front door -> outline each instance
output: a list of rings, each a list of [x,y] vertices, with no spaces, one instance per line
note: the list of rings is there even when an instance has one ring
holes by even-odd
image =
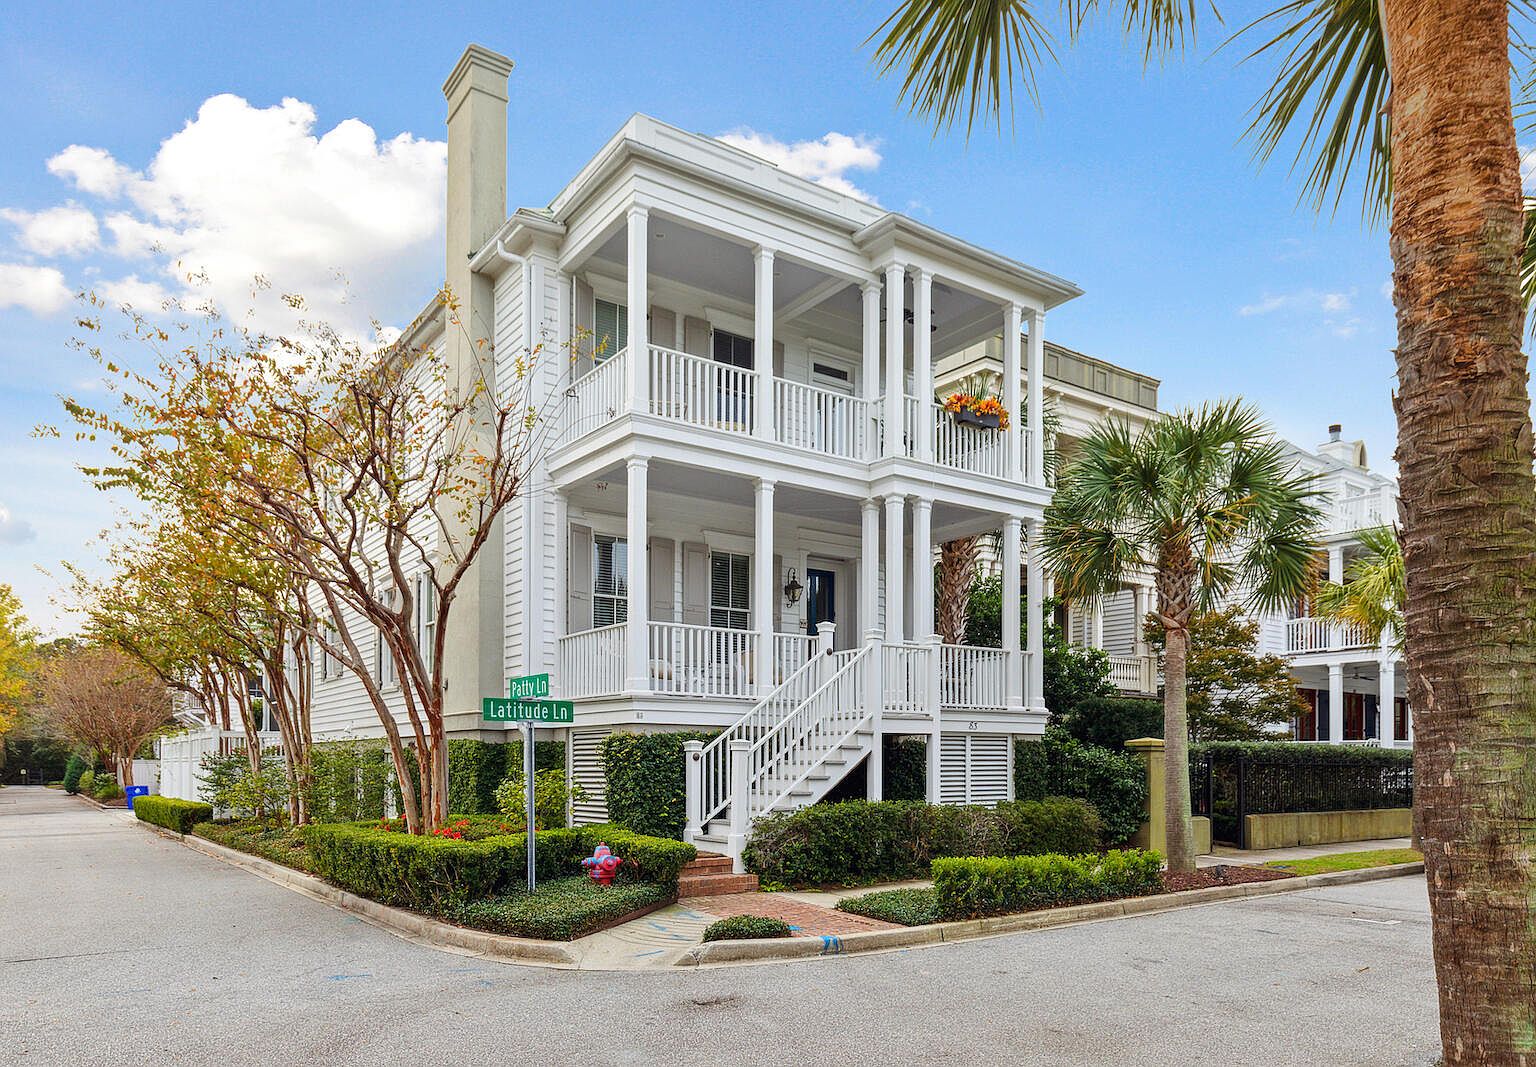
[[[807,572],[806,613],[807,634],[816,636],[818,625],[823,622],[837,624],[836,601],[836,572],[826,569],[808,568]]]
[[[1363,740],[1366,736],[1365,694],[1348,692],[1344,694],[1344,740]]]

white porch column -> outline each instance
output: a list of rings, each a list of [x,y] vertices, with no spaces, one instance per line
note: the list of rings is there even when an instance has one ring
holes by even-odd
[[[1020,407],[1022,380],[1021,356],[1021,325],[1022,307],[1011,302],[1005,310],[1003,334],[1003,402],[1014,424],[1005,437],[1007,477],[1013,481],[1022,481],[1024,473],[1023,456],[1026,418]]]
[[[756,400],[753,430],[755,436],[764,440],[773,440],[774,434],[773,359],[774,341],[773,337],[774,289],[773,281],[774,253],[773,249],[758,245],[754,250],[754,371]]]
[[[1148,587],[1142,584],[1137,584],[1133,587],[1134,617],[1133,628],[1134,651],[1137,656],[1144,656],[1148,654],[1148,647],[1145,636],[1145,623],[1148,612]]]
[[[1001,536],[1002,560],[1001,593],[1001,646],[1008,654],[1007,688],[1006,699],[1009,708],[1024,706],[1027,687],[1024,683],[1024,671],[1019,661],[1021,618],[1020,575],[1021,519],[1009,517],[1004,520]]]
[[[559,662],[559,639],[569,633],[567,581],[569,572],[569,528],[567,495],[563,489],[551,485],[552,508],[554,528],[554,552],[553,571],[550,582],[554,605],[555,634],[551,643],[555,651],[553,669],[555,684],[559,685],[562,681]]]
[[[773,561],[774,481],[759,478],[755,483],[755,535],[753,559],[753,589],[752,594],[753,626],[756,633],[754,683],[758,692],[766,692],[773,687],[773,653],[774,611],[777,601]]]
[[[1044,310],[1031,309],[1028,313],[1029,327],[1027,361],[1027,380],[1028,392],[1027,407],[1028,435],[1026,448],[1028,480],[1031,484],[1044,485],[1045,436],[1043,422],[1044,374]]]
[[[1094,596],[1090,602],[1089,633],[1089,643],[1092,648],[1104,651],[1103,615],[1104,607],[1104,596]]]
[[[1027,705],[1031,711],[1044,714],[1047,710],[1043,694],[1043,639],[1044,629],[1043,608],[1044,564],[1041,541],[1042,520],[1032,520],[1027,524],[1028,544],[1026,561],[1027,589],[1027,641],[1029,680],[1027,691]]]
[[[903,584],[904,558],[904,497],[892,495],[885,498],[885,636],[888,643],[895,644],[904,643],[904,606],[905,602]]]
[[[914,276],[913,389],[919,405],[915,430],[916,438],[915,457],[924,462],[931,462],[933,458],[934,421],[930,402],[933,392],[930,321],[931,315],[933,272],[919,268]],[[920,626],[915,633],[920,636],[923,632]]]
[[[911,550],[913,620],[912,637],[913,641],[926,641],[934,632],[934,582],[933,545],[931,527],[932,501],[915,496],[912,501],[913,517],[913,528]]]
[[[1379,679],[1378,684],[1378,737],[1383,747],[1391,747],[1396,738],[1395,733],[1395,664],[1390,657],[1383,657],[1378,662]]]
[[[640,205],[632,205],[627,212],[628,264],[627,291],[627,341],[629,352],[629,366],[631,411],[649,411],[648,292],[648,251],[649,229],[648,209]],[[644,559],[641,553],[642,571]],[[643,614],[632,618],[644,618]]]
[[[1343,740],[1343,725],[1344,681],[1342,664],[1330,664],[1328,668],[1329,700],[1328,715],[1328,739],[1335,743]]]
[[[905,268],[902,264],[894,263],[886,267],[885,391],[884,408],[885,431],[883,456],[890,457],[905,455],[904,400],[905,390],[904,317],[904,290]]]
[[[627,671],[626,690],[630,692],[644,692],[650,689],[648,637],[648,581],[649,571],[646,553],[648,522],[648,458],[633,456],[627,460],[628,503],[626,532],[628,561],[627,638]]]
[[[1335,546],[1328,549],[1328,580],[1335,584],[1342,584],[1344,579],[1343,546]]]
[[[861,285],[863,314],[862,349],[862,394],[867,403],[866,431],[868,435],[865,454],[868,459],[874,459],[881,453],[876,430],[881,390],[880,361],[881,342],[879,319],[882,287],[880,281],[871,281]]]
[[[879,577],[880,573],[879,556],[879,503],[873,499],[866,499],[861,502],[861,548],[859,582],[859,630],[866,635],[879,629]]]

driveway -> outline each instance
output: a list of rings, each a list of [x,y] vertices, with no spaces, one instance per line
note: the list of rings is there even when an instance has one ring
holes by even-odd
[[[726,1064],[981,1063],[1057,1065],[1316,1064],[1428,1065],[1438,1053],[1425,888],[1417,877],[1239,901],[959,944],[856,957],[667,973],[558,971],[493,963],[409,944],[350,916],[136,827],[121,813],[104,813],[55,791],[14,786],[0,791],[0,1063],[24,1065],[455,1064]]]

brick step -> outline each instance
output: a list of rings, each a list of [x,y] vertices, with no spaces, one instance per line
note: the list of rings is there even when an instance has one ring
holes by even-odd
[[[730,858],[719,854],[701,851],[695,860],[691,861],[683,867],[681,873],[685,875],[716,873],[723,871],[729,873],[732,867],[732,862]]]
[[[678,884],[678,898],[756,892],[759,887],[757,875],[721,873],[723,874],[681,875]]]

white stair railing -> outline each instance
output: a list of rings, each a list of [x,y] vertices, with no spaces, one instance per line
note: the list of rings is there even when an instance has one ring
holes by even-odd
[[[754,743],[801,704],[818,688],[828,667],[828,656],[833,665],[852,654],[831,652],[832,627],[828,624],[821,639],[822,656],[811,656],[731,726],[701,747],[690,761],[687,804],[688,830],[696,834],[726,808],[730,800],[730,744],[739,740]],[[695,766],[697,770],[697,789],[692,788]]]

